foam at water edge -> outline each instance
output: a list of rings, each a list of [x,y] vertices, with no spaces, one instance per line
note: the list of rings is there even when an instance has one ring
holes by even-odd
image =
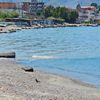
[[[33,55],[32,58],[35,59],[57,59],[59,57],[51,56],[41,56]]]

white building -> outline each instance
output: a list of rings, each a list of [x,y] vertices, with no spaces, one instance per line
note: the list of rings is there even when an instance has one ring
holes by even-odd
[[[88,22],[92,21],[92,23],[95,19],[96,15],[96,7],[92,6],[82,6],[78,5],[77,8],[79,16],[78,18],[78,22],[81,22],[79,23],[84,22]]]
[[[42,2],[37,1],[39,0],[30,0],[32,1],[24,2],[23,3],[22,9],[28,13],[26,14],[29,14],[34,16],[38,15],[36,14],[43,11],[42,10],[44,9],[44,3]]]

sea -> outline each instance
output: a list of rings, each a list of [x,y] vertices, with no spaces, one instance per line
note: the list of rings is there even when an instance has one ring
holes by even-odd
[[[22,64],[33,67],[34,69],[43,71],[48,72],[54,74],[71,77],[72,78],[80,80],[83,82],[95,85],[95,86],[100,87],[100,26],[95,27],[87,26],[89,27],[83,26],[79,27],[68,27],[50,28],[30,29],[25,29],[12,33],[6,33],[0,34],[0,52],[5,52],[12,51],[16,52],[16,62],[20,64]]]

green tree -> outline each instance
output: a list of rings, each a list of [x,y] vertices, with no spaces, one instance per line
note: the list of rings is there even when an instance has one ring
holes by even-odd
[[[64,19],[66,22],[69,18],[68,17],[68,11],[65,7],[61,7],[60,10],[60,18]]]
[[[8,16],[7,13],[8,12],[0,12],[0,18],[6,18]]]
[[[78,17],[78,14],[76,10],[72,10],[65,7],[57,7],[49,6],[45,8],[45,12],[44,15],[46,18],[51,17],[58,19],[61,19],[67,22],[74,23]]]
[[[0,12],[0,19],[11,18],[15,18],[19,16],[18,13],[14,12]]]
[[[100,11],[100,6],[98,6],[98,11]]]
[[[10,12],[10,14],[8,11],[8,17],[11,18],[15,18],[19,16],[18,13],[14,12]]]
[[[91,3],[91,6],[93,6],[97,8],[98,8],[98,7],[97,3]]]
[[[70,23],[75,23],[77,18],[78,18],[78,12],[76,11],[71,11],[69,14],[69,19]]]
[[[54,7],[53,6],[49,6],[45,8],[44,15],[46,18],[49,17],[51,17],[53,15]]]

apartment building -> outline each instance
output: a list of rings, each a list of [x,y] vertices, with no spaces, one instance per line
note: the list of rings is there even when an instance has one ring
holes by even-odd
[[[80,22],[88,22],[92,21],[92,23],[95,19],[96,15],[96,7],[92,6],[82,6],[78,5],[77,7],[78,15],[79,13],[78,22],[82,23]]]
[[[0,2],[0,11],[11,11],[15,9],[16,9],[16,3],[10,2]]]
[[[23,2],[22,8],[27,14],[35,16],[37,15],[37,12],[41,12],[44,8],[44,3],[43,2],[39,2],[36,0],[32,0],[28,2]]]

